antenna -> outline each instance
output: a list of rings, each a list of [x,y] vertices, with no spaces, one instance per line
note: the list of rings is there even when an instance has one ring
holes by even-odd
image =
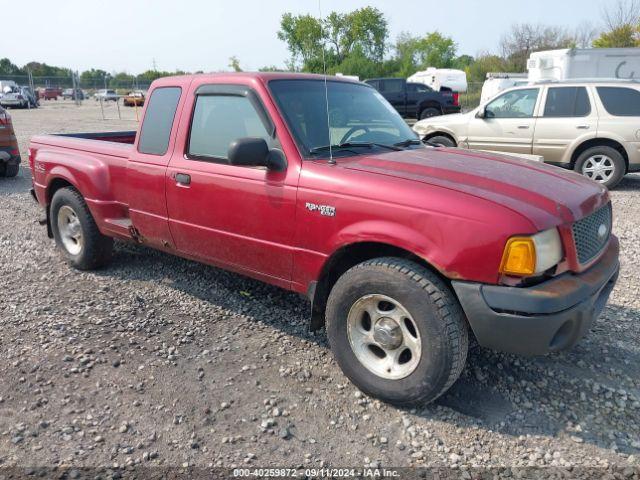
[[[325,49],[324,38],[322,44],[322,55],[323,67],[324,81],[325,97],[326,113],[328,134],[329,152],[329,164],[334,165],[337,163],[333,157],[332,150],[331,132],[330,128],[329,109],[328,91],[327,82],[327,77],[325,55]],[[321,0],[318,0],[318,6],[320,25],[322,31],[323,25],[323,21],[321,5]]]

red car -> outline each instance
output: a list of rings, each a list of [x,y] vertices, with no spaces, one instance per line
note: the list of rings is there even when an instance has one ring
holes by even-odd
[[[40,99],[49,100],[58,100],[58,97],[62,96],[62,89],[58,88],[52,88],[46,87],[48,88],[40,89],[39,92],[39,97]]]
[[[0,106],[0,177],[15,177],[19,171],[19,165],[21,160],[16,137],[14,131],[11,117],[7,111]]]
[[[36,198],[46,213],[48,230],[68,263],[79,269],[94,269],[108,264],[113,252],[113,238],[139,243],[174,254],[238,272],[308,296],[312,302],[311,328],[326,327],[333,353],[346,375],[363,391],[395,404],[412,404],[434,400],[451,386],[465,366],[470,329],[482,346],[527,355],[542,354],[572,347],[588,330],[606,304],[618,274],[618,240],[611,234],[612,214],[608,190],[585,178],[541,163],[471,151],[423,145],[386,100],[370,86],[345,79],[296,74],[239,73],[186,76],[159,79],[152,84],[139,132],[45,135],[32,137],[29,154]]]

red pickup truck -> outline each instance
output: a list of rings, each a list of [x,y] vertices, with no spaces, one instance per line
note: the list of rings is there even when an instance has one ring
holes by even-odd
[[[611,231],[612,213],[608,190],[580,175],[535,162],[491,154],[423,145],[386,100],[372,87],[346,79],[297,74],[237,73],[164,78],[153,82],[139,132],[33,136],[29,149],[35,197],[46,212],[48,231],[72,267],[91,270],[108,264],[115,239],[131,241],[244,274],[307,295],[311,301],[311,328],[326,327],[331,348],[344,373],[362,390],[391,403],[412,404],[434,400],[451,386],[465,365],[470,331],[482,346],[526,355],[543,354],[571,347],[584,335],[603,309],[617,277],[619,245]]]

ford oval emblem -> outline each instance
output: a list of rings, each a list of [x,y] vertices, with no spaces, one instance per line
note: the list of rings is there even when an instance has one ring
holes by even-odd
[[[599,238],[602,239],[606,236],[608,229],[606,225],[607,224],[601,224],[598,229],[597,233]]]

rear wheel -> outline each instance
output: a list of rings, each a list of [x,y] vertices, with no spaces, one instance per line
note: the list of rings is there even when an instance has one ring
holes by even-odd
[[[18,175],[19,171],[19,165],[17,164],[6,164],[4,168],[4,176],[10,178],[15,177]]]
[[[69,264],[80,270],[91,270],[107,265],[111,259],[113,247],[113,240],[101,234],[84,200],[78,191],[69,187],[60,189],[55,193],[51,203],[50,220],[55,242]]]
[[[337,281],[330,294],[327,305],[327,333],[333,354],[346,376],[362,391],[390,403],[408,405],[433,401],[450,387],[459,376],[465,363],[468,347],[468,333],[461,308],[453,294],[440,278],[425,268],[411,261],[390,257],[371,260],[352,267]]]
[[[612,188],[619,183],[624,176],[626,169],[625,160],[618,150],[608,146],[596,146],[585,150],[577,159],[574,166],[575,171],[597,182],[602,184],[608,188]]]
[[[442,114],[441,110],[433,107],[430,107],[426,108],[420,112],[419,119],[421,120],[432,117],[441,115]]]

